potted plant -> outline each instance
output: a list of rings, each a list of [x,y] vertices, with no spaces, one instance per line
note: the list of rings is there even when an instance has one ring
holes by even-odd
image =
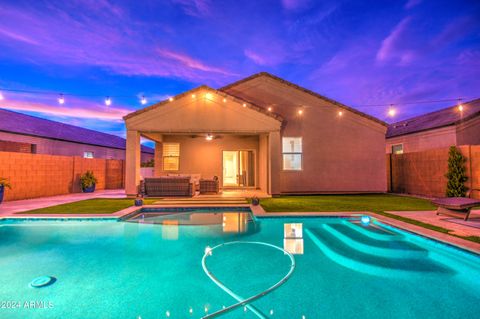
[[[82,190],[85,193],[91,193],[95,191],[95,186],[97,182],[97,178],[94,176],[93,171],[87,171],[85,174],[80,177],[81,184]]]
[[[4,195],[4,191],[6,187],[7,188],[11,189],[11,186],[8,180],[5,178],[0,177],[0,203],[2,203]]]

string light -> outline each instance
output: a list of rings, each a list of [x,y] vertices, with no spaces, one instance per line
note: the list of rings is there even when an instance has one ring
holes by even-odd
[[[223,102],[226,103],[227,101],[226,97],[225,99],[224,97]]]
[[[191,97],[194,98],[197,96],[194,94],[192,94]]]
[[[243,103],[242,107],[243,106],[245,108],[247,106],[246,103]]]
[[[106,97],[105,101],[105,105],[108,106],[110,106],[112,103],[112,101],[110,97]]]
[[[170,97],[169,100],[171,102],[174,100],[173,97]]]
[[[339,111],[338,114],[340,117],[343,116],[343,112],[341,111]]]
[[[58,99],[58,103],[62,105],[65,103],[65,99],[63,94],[60,94],[59,98]]]
[[[205,96],[207,99],[212,99],[212,97],[213,97],[211,93],[206,93]]]
[[[394,117],[396,115],[396,111],[393,107],[393,104],[390,104],[390,107],[388,111],[388,114],[390,117]]]
[[[301,108],[300,111],[299,109],[297,113],[300,115],[304,114],[303,113],[303,111]]]
[[[140,101],[142,105],[148,104],[147,103],[147,98],[146,100],[145,96],[142,96],[141,100]]]
[[[268,107],[268,111],[271,112],[272,111],[272,107]]]
[[[458,99],[458,109],[461,113],[464,109],[462,102],[462,99]]]

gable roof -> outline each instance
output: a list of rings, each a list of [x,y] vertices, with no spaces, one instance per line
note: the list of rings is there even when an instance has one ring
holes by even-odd
[[[0,131],[11,133],[40,137],[84,144],[120,149],[126,149],[126,139],[113,135],[67,124],[37,117],[4,109],[0,109]],[[154,154],[154,151],[152,148],[142,145],[142,152]]]
[[[449,126],[459,124],[480,115],[480,98],[462,104],[463,106],[463,111],[459,111],[457,105],[411,118],[391,124],[387,130],[387,138],[409,134]]]
[[[189,95],[193,94],[199,91],[208,91],[219,95],[234,101],[241,104],[246,103],[247,107],[256,111],[263,114],[273,118],[281,122],[284,120],[282,116],[276,113],[267,111],[266,109],[246,100],[223,91],[214,89],[210,87],[205,85],[200,86],[185,92],[179,94],[172,97],[175,101]],[[152,110],[167,104],[171,102],[168,99],[128,114],[123,117],[124,120],[126,120],[148,111]]]
[[[277,76],[271,74],[267,72],[260,72],[227,85],[219,89],[221,91],[226,92],[230,89],[241,84],[263,76],[268,77],[274,80],[282,83],[293,88],[304,92],[315,97],[323,100],[333,104],[339,107],[361,116],[368,119],[387,127],[389,125],[383,121],[372,116],[345,105],[339,102],[319,94],[315,92],[288,81]]]

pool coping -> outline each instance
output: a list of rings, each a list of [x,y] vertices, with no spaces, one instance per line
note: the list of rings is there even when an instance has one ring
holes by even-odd
[[[162,208],[177,207],[181,208],[188,207],[192,208],[217,207],[249,207],[256,217],[321,217],[351,217],[361,215],[368,215],[373,217],[379,221],[394,227],[425,237],[472,252],[476,254],[480,254],[480,244],[447,234],[436,231],[371,212],[367,211],[331,212],[266,212],[261,205],[243,204],[230,204],[224,203],[222,204],[206,204],[184,205],[154,205],[132,206],[121,210],[111,214],[23,214],[13,214],[0,217],[0,221],[4,219],[43,219],[47,219],[98,220],[120,220],[125,216],[143,208]]]

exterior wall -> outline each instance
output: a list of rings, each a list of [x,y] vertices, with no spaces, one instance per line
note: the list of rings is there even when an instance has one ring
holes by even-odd
[[[480,145],[480,115],[471,120],[461,124],[457,126],[457,145]]]
[[[386,127],[362,116],[344,109],[326,100],[322,100],[316,97],[267,77],[260,77],[225,90],[230,93],[265,107],[271,106],[274,112],[278,113],[286,119],[281,135],[285,137],[302,137],[303,147],[303,169],[299,171],[282,171],[282,158],[281,149],[272,154],[272,159],[280,162],[280,168],[272,170],[271,177],[280,177],[280,193],[330,193],[361,192],[385,192],[387,188],[386,178],[385,147],[385,139]],[[297,112],[302,108],[304,112],[301,116]],[[344,113],[341,117],[337,114],[340,110]]]
[[[32,144],[26,143],[8,141],[4,141],[0,140],[0,151],[7,152],[15,152],[28,153],[32,153]]]
[[[98,180],[97,189],[117,189],[123,187],[124,171],[123,161],[119,160],[99,159],[87,159],[79,157],[74,157],[34,154],[29,154],[13,152],[0,152],[0,176],[8,179],[12,185],[12,189],[7,189],[5,193],[5,200],[16,200],[73,193],[81,191],[79,177],[87,170],[92,170]]]
[[[234,150],[255,150],[256,180],[256,185],[259,186],[259,164],[259,137],[256,135],[245,136],[231,135],[220,135],[220,138],[209,141],[200,136],[193,138],[187,135],[163,135],[163,142],[168,143],[180,143],[180,162],[178,171],[163,171],[164,168],[156,169],[157,175],[162,175],[170,173],[187,174],[201,174],[202,178],[211,178],[218,175],[221,187],[223,180],[222,176],[223,160],[223,151]],[[160,158],[160,162],[155,162],[156,166],[161,167],[162,162]]]
[[[94,158],[114,159],[125,160],[125,150],[91,145],[56,140],[39,137],[3,132],[0,132],[0,140],[5,141],[9,141],[32,144],[36,145],[36,153],[39,154],[60,155],[65,156],[78,156],[83,157],[84,152],[90,151],[94,153]],[[142,162],[146,162],[153,158],[153,154],[146,153],[142,153]]]
[[[403,144],[403,153],[418,152],[430,149],[445,148],[453,145],[457,145],[456,133],[454,125],[448,127],[440,128],[432,130],[399,136],[386,139],[386,153],[392,153],[392,145]]]
[[[421,195],[433,197],[445,197],[447,179],[445,177],[448,167],[448,154],[449,148],[442,148],[402,154],[387,154],[387,160],[391,159],[391,173],[387,171],[391,176],[391,192],[402,193]],[[462,153],[467,159],[465,166],[468,179],[466,183],[471,192],[471,197],[480,199],[480,146],[476,145],[470,146],[459,146]]]

